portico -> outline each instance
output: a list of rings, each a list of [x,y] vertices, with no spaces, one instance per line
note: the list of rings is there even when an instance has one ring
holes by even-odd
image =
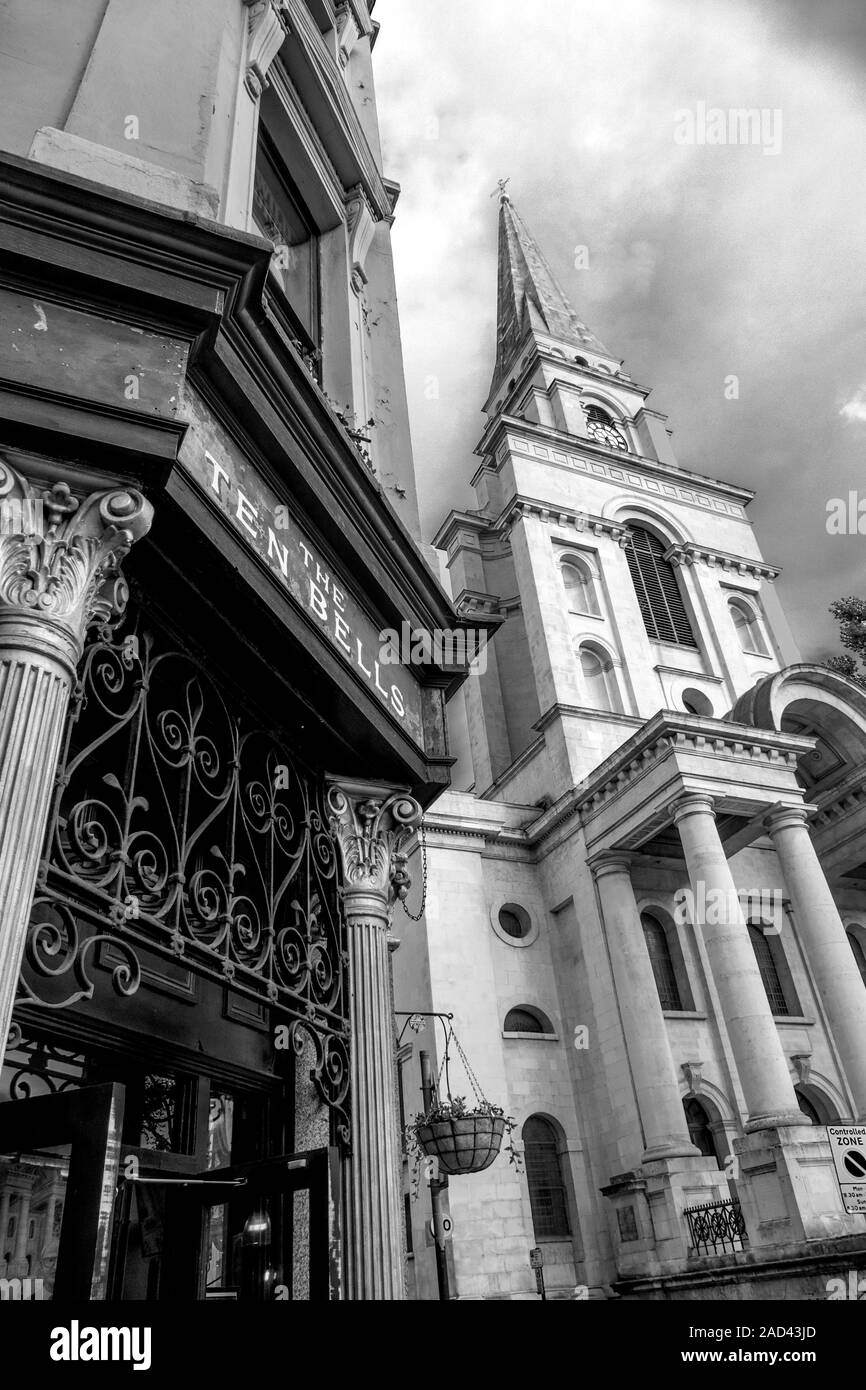
[[[645,865],[682,866],[691,889],[681,897],[690,910],[690,927],[700,936],[736,1078],[745,1102],[742,1139],[735,1140],[737,1193],[748,1217],[752,1245],[854,1230],[857,1218],[827,1212],[829,1150],[823,1132],[805,1127],[792,1073],[743,911],[731,860],[737,853],[769,835],[800,941],[837,1040],[848,1086],[852,1113],[862,1113],[863,1039],[866,1035],[866,989],[850,968],[850,944],[806,825],[812,812],[797,774],[800,761],[814,749],[814,741],[800,734],[751,729],[732,723],[661,712],[600,767],[576,792],[625,1029],[635,1092],[647,1139],[641,1169],[658,1178],[657,1160],[663,1159],[671,1202],[676,1206],[690,1163],[679,1085],[680,1058],[672,1052],[669,1029],[654,982],[632,878]]]

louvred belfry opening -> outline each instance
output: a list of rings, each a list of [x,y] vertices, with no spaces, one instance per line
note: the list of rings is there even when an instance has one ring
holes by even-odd
[[[665,558],[665,547],[655,535],[640,527],[631,527],[631,543],[625,551],[647,633],[653,641],[696,647],[696,643],[674,569]]]

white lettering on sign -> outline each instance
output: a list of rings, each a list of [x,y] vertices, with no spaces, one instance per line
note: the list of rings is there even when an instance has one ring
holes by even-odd
[[[420,700],[415,690],[415,701],[410,701],[405,679],[394,675],[390,663],[380,662],[379,626],[350,598],[342,580],[336,576],[291,516],[289,508],[283,504],[272,504],[260,495],[260,486],[252,482],[243,487],[211,451],[204,451],[204,485],[244,536],[248,537],[273,571],[321,628],[345,660],[362,675],[377,697],[399,720],[407,724],[417,742],[421,742]]]

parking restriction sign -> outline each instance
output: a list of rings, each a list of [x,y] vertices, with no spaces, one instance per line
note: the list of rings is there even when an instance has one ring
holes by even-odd
[[[837,1178],[846,1212],[850,1214],[866,1213],[866,1125],[828,1126],[827,1131],[831,1146]]]

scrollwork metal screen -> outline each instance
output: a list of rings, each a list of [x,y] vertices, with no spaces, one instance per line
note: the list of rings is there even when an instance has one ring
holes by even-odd
[[[144,947],[184,961],[190,969],[268,1005],[273,1021],[285,1020],[298,1053],[308,1033],[316,1047],[315,1081],[323,1099],[338,1112],[338,1128],[345,1130],[349,1071],[347,955],[339,898],[337,858],[323,808],[321,783],[268,731],[258,727],[191,654],[174,648],[139,614],[135,632],[118,642],[94,641],[86,650],[71,708],[44,862],[27,942],[21,989],[22,998],[58,1009],[94,994],[94,981],[89,972],[97,943],[109,940],[122,961],[112,972],[118,994],[134,994],[142,977],[138,951]]]

